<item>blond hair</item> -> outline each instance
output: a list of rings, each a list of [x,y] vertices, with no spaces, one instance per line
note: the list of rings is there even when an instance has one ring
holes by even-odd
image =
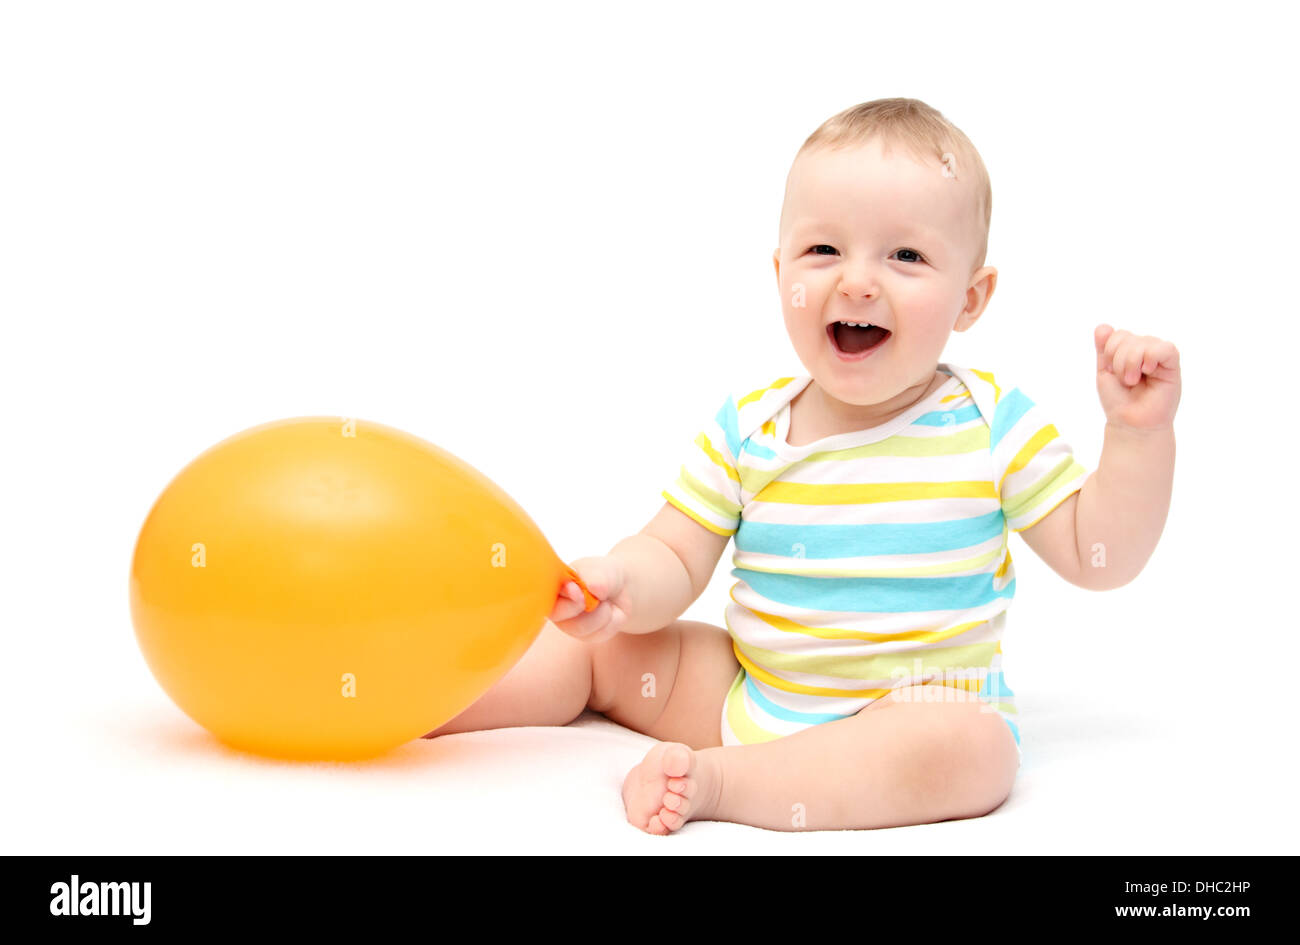
[[[983,266],[987,251],[992,199],[990,178],[979,153],[964,133],[934,108],[916,98],[884,98],[863,103],[842,111],[823,122],[805,141],[795,156],[820,148],[832,149],[863,145],[879,139],[887,154],[892,144],[900,145],[922,162],[934,161],[945,166],[945,174],[971,183],[976,203],[974,208],[981,238],[973,270]]]

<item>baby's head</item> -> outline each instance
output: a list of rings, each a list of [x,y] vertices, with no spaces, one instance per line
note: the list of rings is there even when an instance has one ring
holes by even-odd
[[[991,212],[991,189],[984,163],[967,137],[933,108],[915,99],[892,98],[863,103],[829,118],[800,148],[787,179],[775,263],[787,330],[801,362],[824,393],[845,406],[907,404],[927,392],[950,332],[969,328],[983,311],[996,285],[996,269],[984,266]],[[837,326],[840,322],[868,323],[890,332]],[[862,359],[852,360],[854,350],[875,344]]]

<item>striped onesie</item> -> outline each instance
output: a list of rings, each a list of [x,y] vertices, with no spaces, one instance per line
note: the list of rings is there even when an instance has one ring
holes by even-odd
[[[1001,639],[1015,581],[1007,534],[1029,528],[1082,486],[1087,473],[1056,429],[1021,390],[998,385],[991,373],[939,363],[944,384],[906,412],[878,427],[835,435],[799,447],[787,444],[791,401],[811,382],[808,376],[786,377],[725,403],[697,438],[664,498],[711,532],[735,538],[733,585],[724,617],[740,667],[723,705],[721,728],[723,745],[763,742],[854,714],[897,687],[934,682],[974,691],[1006,720],[1020,748],[1014,696],[1002,677]]]

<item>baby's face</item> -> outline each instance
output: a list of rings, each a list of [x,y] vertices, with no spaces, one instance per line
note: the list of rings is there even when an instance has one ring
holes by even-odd
[[[801,363],[828,396],[850,405],[880,405],[919,385],[929,385],[950,332],[968,328],[984,309],[996,280],[996,269],[973,269],[981,235],[969,176],[956,166],[954,179],[941,163],[921,164],[898,145],[887,158],[878,141],[870,145],[833,151],[816,150],[800,155],[791,171],[782,216],[780,245],[774,256],[786,327]],[[834,326],[840,321],[870,323],[890,333]],[[853,350],[874,343],[865,356]]]

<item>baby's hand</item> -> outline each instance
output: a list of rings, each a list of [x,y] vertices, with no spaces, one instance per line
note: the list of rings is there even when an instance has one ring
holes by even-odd
[[[1107,422],[1116,426],[1142,432],[1171,428],[1181,395],[1181,377],[1178,351],[1172,343],[1152,336],[1138,336],[1102,323],[1094,331],[1097,360],[1097,388]]]
[[[625,574],[622,562],[612,557],[589,557],[572,562],[570,566],[584,582],[591,594],[601,601],[591,612],[584,612],[585,601],[581,588],[571,580],[563,585],[549,619],[563,631],[585,642],[594,643],[613,637],[625,623],[628,604],[624,592]]]

